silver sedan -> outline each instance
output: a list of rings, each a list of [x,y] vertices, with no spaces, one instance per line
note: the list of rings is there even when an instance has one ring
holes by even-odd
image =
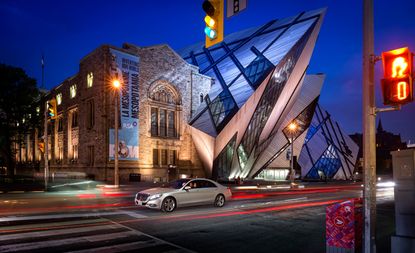
[[[230,189],[212,180],[201,178],[195,179],[180,179],[172,182],[166,187],[153,188],[139,192],[135,195],[135,204],[138,206],[143,206],[154,209],[158,209],[166,212],[170,212],[174,211],[176,207],[188,206],[206,204],[212,204],[217,207],[223,207],[226,201],[231,198],[232,195]]]

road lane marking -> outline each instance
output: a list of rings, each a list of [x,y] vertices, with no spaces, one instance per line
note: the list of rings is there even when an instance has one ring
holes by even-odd
[[[129,243],[120,244],[109,246],[95,248],[76,251],[71,251],[66,253],[85,253],[104,252],[109,252],[113,253],[120,252],[135,250],[143,249],[149,247],[153,247],[159,245],[163,245],[163,243],[159,241],[151,240],[147,241],[141,241]]]
[[[151,235],[135,229],[129,227],[120,223],[110,220],[109,220],[111,223],[116,224],[125,228],[126,228],[135,233],[138,235],[144,235],[149,237],[153,239],[161,242],[165,244],[167,244],[176,248],[178,248],[184,251],[184,252],[191,253],[196,253],[196,252],[178,245],[164,240]]]
[[[258,207],[262,206],[271,205],[287,203],[292,202],[303,201],[309,199],[306,197],[302,197],[300,198],[288,199],[286,200],[270,201],[263,203],[250,203],[237,206],[234,206],[234,208],[248,208],[258,206]]]
[[[140,214],[136,212],[131,211],[127,211],[121,210],[123,211],[119,211],[118,213],[125,214],[132,217],[140,219],[147,218],[148,218],[148,216]]]

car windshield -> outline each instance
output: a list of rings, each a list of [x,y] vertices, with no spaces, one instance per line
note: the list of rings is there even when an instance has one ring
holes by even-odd
[[[184,185],[185,184],[189,181],[191,180],[189,179],[180,179],[170,182],[168,186],[167,187],[171,188],[178,189],[182,188]]]

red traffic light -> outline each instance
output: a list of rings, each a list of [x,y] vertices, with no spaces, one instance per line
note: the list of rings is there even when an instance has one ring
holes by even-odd
[[[411,53],[408,48],[401,48],[382,53],[382,57],[384,72],[384,78],[381,82],[384,102],[385,105],[402,105],[413,101],[413,86],[412,67],[413,58]]]

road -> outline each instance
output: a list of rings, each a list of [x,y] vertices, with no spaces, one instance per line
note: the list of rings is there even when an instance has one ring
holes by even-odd
[[[132,199],[130,193],[116,192],[87,192],[43,194],[31,194],[14,195],[13,199],[1,201],[15,201],[13,205],[4,205],[0,212],[0,252],[128,252],[132,251],[149,252],[325,252],[325,207],[329,204],[361,196],[361,186],[340,186],[318,187],[294,191],[288,190],[234,190],[234,197],[222,208],[207,206],[180,208],[171,213],[165,213],[140,207],[132,206]],[[380,209],[379,215],[382,221],[379,225],[382,229],[380,236],[388,237],[394,221],[386,218],[393,216],[393,188],[383,188],[378,190],[378,205]],[[385,249],[389,247],[388,243],[381,241]]]

